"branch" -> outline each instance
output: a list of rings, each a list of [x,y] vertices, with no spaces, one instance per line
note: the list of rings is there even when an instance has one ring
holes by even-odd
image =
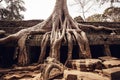
[[[96,30],[101,30],[114,31],[118,29],[112,28],[101,26],[95,27],[97,26],[92,25],[88,25],[80,24],[78,23],[79,28],[85,27],[90,28]]]
[[[0,0],[1,3],[3,0]]]
[[[0,39],[0,44],[4,44],[11,41],[18,39],[17,38],[16,34],[11,34],[13,35],[10,35],[6,37]]]
[[[47,30],[41,29],[39,30],[35,30],[34,32],[34,30],[30,32],[30,35],[41,34],[43,34],[50,31],[50,30],[45,29]]]

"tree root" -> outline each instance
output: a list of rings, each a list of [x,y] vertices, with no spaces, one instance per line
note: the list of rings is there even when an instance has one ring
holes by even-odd
[[[72,55],[73,45],[72,36],[68,31],[67,33],[68,45],[68,59],[67,57],[68,61],[70,59],[72,59]]]
[[[18,65],[22,65],[23,66],[27,64],[29,64],[29,56],[26,49],[25,43],[28,36],[27,34],[23,35],[18,41],[19,52],[18,59]]]
[[[41,63],[44,61],[46,52],[46,48],[50,38],[50,47],[51,45],[50,54],[49,52],[50,57],[57,58],[55,59],[60,60],[60,48],[63,40],[65,41],[67,40],[68,44],[68,56],[67,61],[68,59],[72,59],[73,42],[77,42],[77,43],[79,46],[79,57],[82,58],[91,58],[90,48],[89,47],[89,43],[86,35],[85,32],[82,31],[79,26],[91,28],[97,30],[111,30],[111,31],[115,29],[100,27],[96,27],[89,25],[90,26],[86,25],[80,25],[79,23],[77,27],[76,23],[70,23],[73,22],[70,18],[71,17],[67,17],[66,19],[65,17],[64,23],[63,21],[62,23],[60,18],[59,21],[55,22],[54,27],[50,28],[49,26],[48,30],[46,26],[46,30],[42,28],[39,28],[39,31],[37,27],[41,25],[41,27],[45,26],[46,25],[45,22],[49,22],[47,21],[44,22],[42,23],[27,29],[24,29],[18,32],[7,37],[3,38],[0,39],[0,43],[4,43],[12,40],[18,41],[19,50],[18,63],[20,65],[24,65],[29,64],[29,56],[26,50],[25,42],[28,35],[38,34],[41,33],[39,34],[44,34],[41,44],[41,51],[38,62]],[[62,26],[58,28],[57,26]],[[67,39],[66,40],[65,37],[66,36]],[[53,24],[52,21],[51,23]],[[44,25],[42,24],[44,23]]]
[[[43,38],[41,44],[42,49],[41,47],[41,52],[39,58],[38,63],[43,63],[45,56],[46,52],[47,44],[49,40],[49,36],[50,38],[49,33],[47,33],[43,35]]]
[[[82,24],[77,23],[80,29],[81,28],[88,28],[98,31],[106,30],[107,31],[115,31],[117,29],[107,27],[101,26],[95,27],[97,26],[92,25],[88,25]]]
[[[50,74],[53,74],[53,73],[58,72],[57,75],[59,72],[59,74],[63,73],[64,67],[61,63],[54,58],[48,57],[45,63],[43,64],[45,65],[43,71],[42,70],[42,75],[44,80],[48,80],[52,77],[56,75],[51,76]],[[55,71],[52,73],[51,72],[53,70],[54,70],[57,69],[57,71]]]
[[[60,49],[61,45],[63,42],[64,41],[68,42],[68,56],[67,60],[72,59],[72,55],[73,45],[75,41],[79,46],[79,58],[90,58],[92,57],[90,51],[89,43],[86,35],[84,31],[82,30],[84,27],[89,28],[96,30],[101,30],[114,31],[115,29],[103,27],[102,26],[96,27],[92,25],[87,25],[79,24],[74,21],[69,14],[66,3],[66,0],[56,0],[56,3],[55,8],[53,12],[50,17],[46,20],[32,27],[26,29],[20,30],[20,31],[16,33],[0,39],[0,44],[1,44],[12,41],[18,41],[19,53],[18,60],[18,64],[23,66],[29,64],[29,56],[27,52],[25,42],[26,44],[26,40],[29,35],[38,34],[43,34],[43,38],[41,44],[41,51],[38,62],[41,63],[44,61],[46,52],[46,48],[49,41],[50,45],[50,49],[49,56],[56,59],[60,61]]]

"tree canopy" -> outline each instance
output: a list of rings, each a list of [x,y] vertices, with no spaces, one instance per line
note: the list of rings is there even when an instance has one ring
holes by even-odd
[[[0,8],[0,20],[8,20],[9,11],[5,8]]]
[[[86,21],[88,21],[86,20],[86,17],[87,16],[86,13],[89,13],[90,12],[90,10],[94,10],[95,8],[93,9],[92,8],[94,7],[95,4],[97,9],[97,5],[99,8],[102,7],[101,5],[108,3],[110,4],[110,7],[115,7],[114,3],[120,3],[120,0],[74,0],[75,1],[75,4],[72,5],[78,5],[79,8],[79,12],[82,13],[80,16],[82,16],[83,19]],[[100,15],[98,13],[93,15],[93,14],[91,18],[93,18],[94,17],[94,20],[93,21],[95,21],[96,20],[96,21],[101,21],[102,20],[102,21],[105,21],[105,20],[102,20],[104,18],[100,17]],[[97,18],[95,19],[95,17],[98,17],[98,14],[100,19],[97,19]],[[89,17],[90,20],[90,17]],[[109,7],[109,5],[108,6]],[[98,5],[99,5],[99,6]],[[105,16],[104,16],[105,17]],[[92,19],[91,19],[92,20]],[[97,20],[96,19],[97,19]]]
[[[24,1],[23,0],[4,0],[7,6],[4,8],[4,12],[3,9],[1,10],[2,12],[1,12],[1,16],[3,16],[4,15],[5,18],[1,18],[1,20],[22,20],[25,17],[21,14],[21,11],[25,11],[27,9],[24,7]],[[6,11],[8,12],[6,13]],[[5,13],[4,13],[5,12]]]
[[[111,2],[110,3],[111,8],[112,7],[114,2],[115,3],[117,3],[115,2],[120,3],[120,0],[98,0],[96,1],[100,2],[101,5],[105,3]]]
[[[118,7],[110,7],[108,8],[104,11],[103,16],[107,19],[113,22],[120,22],[120,8]]]
[[[86,19],[86,15],[85,15],[88,11],[89,13],[89,11],[92,7],[94,4],[95,6],[96,0],[74,0],[75,2],[76,3],[71,5],[78,5],[79,8],[81,8],[77,11],[83,14],[81,14],[81,15],[84,20]]]
[[[87,18],[86,17],[86,21],[91,22],[103,22],[104,20],[102,16],[102,14],[94,14],[92,15]]]
[[[103,13],[104,14],[96,14],[89,16],[86,20],[90,22],[120,22],[120,15],[119,11],[120,13],[120,8],[118,7],[110,7],[106,9],[105,9]]]

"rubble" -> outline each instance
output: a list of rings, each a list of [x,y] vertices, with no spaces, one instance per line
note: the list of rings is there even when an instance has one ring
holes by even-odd
[[[76,60],[69,60],[67,64],[67,67],[81,71],[94,71],[96,69],[101,69],[102,67],[102,65],[101,60],[97,59],[80,59]]]
[[[103,64],[105,67],[106,68],[119,67],[120,67],[120,60],[111,60],[107,61],[104,61]]]
[[[89,72],[84,72],[76,70],[65,70],[64,73],[63,77],[65,78],[62,80],[108,80],[110,79],[106,77],[95,73]]]
[[[102,62],[102,63],[106,69],[107,68],[118,67],[120,67],[120,59],[119,59],[115,57],[107,56],[103,56],[105,57],[99,57],[99,58]]]

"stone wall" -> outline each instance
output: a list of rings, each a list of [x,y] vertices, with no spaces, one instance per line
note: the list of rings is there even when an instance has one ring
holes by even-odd
[[[44,20],[27,20],[25,21],[0,21],[0,30],[4,30],[8,33],[14,33],[20,30],[21,29],[28,27],[34,26],[35,25],[43,21]],[[120,22],[81,22],[82,24],[86,24],[98,26],[102,26],[114,28],[120,28]],[[94,32],[93,30],[92,32]]]
[[[92,55],[93,58],[97,58],[101,56],[105,56],[108,55],[110,49],[110,51],[111,55],[116,57],[120,58],[120,34],[118,34],[112,38],[110,35],[111,34],[103,34],[104,31],[102,31],[102,34],[97,31],[98,32],[90,31],[92,32],[87,32],[88,36],[87,34],[90,43],[90,47]],[[0,30],[5,30],[8,35],[16,32],[20,30],[21,29],[33,26],[37,24],[43,20],[29,20],[27,21],[0,21]],[[0,67],[8,67],[8,65],[11,66],[12,64],[16,64],[17,60],[16,58],[14,61],[13,57],[15,52],[15,47],[16,47],[15,43],[13,44],[12,45],[12,41],[11,44],[1,45],[0,46]],[[41,35],[35,35],[30,37],[33,37],[25,42],[28,43],[25,45],[29,46],[29,52],[31,61],[30,62],[32,63],[37,62],[40,52],[40,45]],[[120,22],[115,23],[113,22],[82,22],[80,23],[86,24],[98,26],[102,26],[118,28],[120,29]],[[63,62],[64,63],[67,57],[67,45],[63,45],[61,49],[61,62]],[[74,53],[73,58],[76,59],[78,58],[78,54],[76,54],[78,50],[77,45],[74,45],[73,53],[73,55]],[[47,52],[49,52],[49,47],[50,49],[49,45],[47,48]],[[106,51],[107,49],[108,51],[108,52]],[[118,32],[120,31],[119,29]]]

